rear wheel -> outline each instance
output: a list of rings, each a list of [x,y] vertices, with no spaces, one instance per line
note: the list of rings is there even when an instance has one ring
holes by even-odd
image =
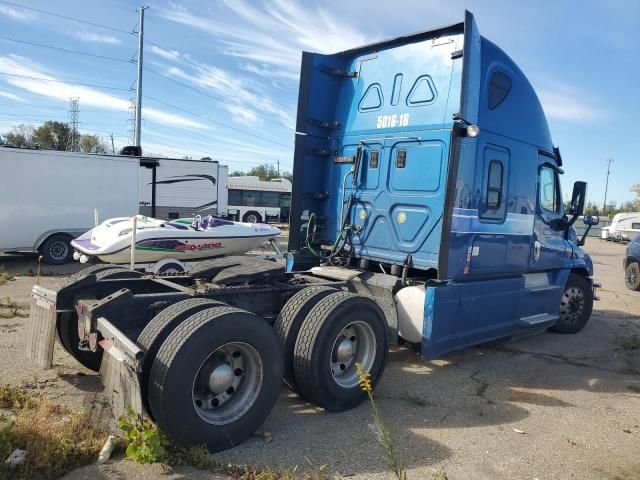
[[[224,306],[224,303],[204,298],[192,298],[180,301],[164,309],[154,316],[152,320],[146,325],[138,337],[137,342],[140,346],[146,350],[142,363],[140,384],[142,392],[142,398],[149,413],[151,414],[147,399],[148,383],[149,374],[158,351],[160,347],[165,340],[178,325],[194,314],[206,309],[218,306]]]
[[[293,363],[295,344],[301,325],[307,316],[320,300],[333,293],[339,292],[335,288],[314,286],[305,288],[294,295],[287,301],[277,318],[274,327],[275,331],[279,338],[283,347],[284,363],[284,380],[288,387],[294,392],[299,393],[294,374]]]
[[[271,326],[260,317],[234,307],[217,307],[196,313],[177,326],[160,347],[149,377],[149,403],[155,419],[161,428],[178,443],[185,445],[203,444],[213,451],[220,451],[234,446],[248,438],[266,419],[278,396],[282,374],[282,353],[279,341]]]
[[[631,261],[627,266],[625,270],[625,283],[628,289],[636,291],[640,291],[640,263]]]
[[[93,371],[98,372],[101,364],[103,351],[99,350],[95,352],[82,350],[79,349],[80,338],[78,331],[78,316],[76,312],[66,312],[61,315],[57,325],[57,330],[60,341],[66,351],[70,354],[80,363],[85,367]]]
[[[388,359],[388,330],[385,317],[379,306],[369,298],[345,292],[338,292],[321,300],[303,322],[295,345],[294,362],[294,373],[297,384],[302,394],[311,401],[331,411],[342,411],[355,407],[366,399],[366,393],[361,390],[356,364],[360,364],[365,372],[369,373],[374,386],[381,377]]]
[[[591,315],[593,303],[593,293],[591,285],[584,277],[574,273],[571,273],[567,281],[560,303],[559,318],[556,324],[549,329],[558,333],[567,334],[576,333],[583,329]]]
[[[173,263],[168,263],[164,265],[158,270],[157,274],[160,275],[164,275],[179,274],[184,272],[184,269],[180,264],[172,262]]]
[[[250,211],[246,213],[245,213],[243,217],[243,222],[250,223],[260,223],[262,222],[262,218],[260,214],[258,212],[254,211]]]
[[[68,277],[60,289],[68,287],[75,283],[80,281],[89,276],[96,274],[101,271],[121,267],[111,264],[98,264],[94,265],[91,265],[79,271]]]
[[[102,270],[95,273],[97,281],[98,280],[127,279],[130,278],[138,278],[142,276],[141,272],[120,267],[113,267],[113,268]]]
[[[72,239],[69,235],[63,234],[53,234],[45,240],[40,248],[40,251],[46,264],[55,265],[63,264],[71,261],[73,257],[73,250],[70,243]]]

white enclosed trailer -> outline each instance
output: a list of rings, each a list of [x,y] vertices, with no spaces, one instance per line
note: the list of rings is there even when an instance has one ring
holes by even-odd
[[[69,241],[94,226],[94,209],[97,209],[101,218],[134,215],[138,209],[138,183],[139,159],[134,157],[96,155],[65,152],[8,148],[0,148],[0,251],[39,251],[47,263],[63,263],[70,260],[72,254]]]
[[[2,147],[0,151],[0,252],[41,252],[46,263],[57,264],[71,260],[73,252],[69,242],[95,226],[94,211],[98,212],[100,222],[109,218],[131,216],[139,213],[165,219],[227,212],[227,167],[211,161],[86,154],[79,153],[9,148]]]

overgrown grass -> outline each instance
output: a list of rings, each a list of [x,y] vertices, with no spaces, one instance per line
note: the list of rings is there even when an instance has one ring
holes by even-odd
[[[359,376],[359,384],[361,388],[368,396],[371,409],[378,435],[378,441],[384,450],[388,466],[391,471],[398,480],[407,480],[407,471],[402,461],[398,458],[389,432],[384,423],[380,414],[373,396],[373,388],[369,374],[363,370],[360,364],[356,364],[356,368]]]
[[[624,350],[631,351],[635,350],[640,348],[640,335],[636,334],[631,334],[627,336],[620,339],[620,344]]]
[[[39,480],[58,478],[77,467],[94,462],[108,434],[89,424],[84,413],[73,412],[67,408],[54,403],[47,397],[43,395],[28,394],[25,390],[17,387],[3,386],[0,390],[0,407],[10,410],[15,418],[0,430],[0,478]],[[23,465],[12,467],[3,462],[14,449],[26,450],[26,460]]]
[[[17,317],[24,318],[29,315],[24,311],[27,308],[13,301],[10,297],[6,297],[0,301],[0,318],[8,319]]]
[[[6,270],[4,265],[0,265],[0,285],[4,284],[12,278],[13,276],[10,272]]]

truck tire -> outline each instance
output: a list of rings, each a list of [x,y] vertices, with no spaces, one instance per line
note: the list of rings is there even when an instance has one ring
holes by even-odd
[[[48,237],[39,248],[41,254],[45,263],[51,265],[58,265],[70,262],[73,258],[73,249],[70,243],[72,239],[72,237],[66,234],[55,234]]]
[[[630,261],[625,270],[625,283],[628,289],[635,291],[640,291],[640,263],[632,261]]]
[[[173,304],[164,309],[154,316],[152,320],[146,325],[138,337],[137,341],[138,345],[146,350],[142,363],[140,378],[140,385],[142,393],[142,399],[149,414],[153,418],[148,402],[147,396],[149,375],[155,358],[160,347],[165,340],[176,327],[182,322],[194,314],[205,309],[217,306],[225,306],[222,302],[204,298],[190,298]]]
[[[330,287],[318,286],[311,286],[303,289],[296,293],[287,301],[277,317],[274,326],[275,331],[279,338],[283,347],[284,363],[284,371],[283,378],[286,385],[295,393],[300,393],[296,383],[293,367],[294,352],[296,340],[302,324],[304,320],[318,302],[325,297],[333,293],[339,292],[339,290]]]
[[[90,370],[97,372],[99,371],[102,359],[103,351],[99,350],[95,352],[81,350],[78,348],[80,340],[78,332],[78,316],[76,312],[66,312],[61,314],[57,326],[58,337],[64,349],[71,355],[81,364]]]
[[[296,342],[294,356],[294,373],[297,384],[301,392],[306,398],[330,411],[343,411],[353,408],[366,399],[367,395],[359,386],[359,379],[355,366],[357,362],[369,373],[373,387],[381,377],[388,359],[388,326],[383,312],[373,300],[363,296],[346,292],[339,292],[328,296],[321,300],[303,322]]]
[[[134,278],[138,278],[142,276],[140,272],[121,267],[115,267],[109,269],[101,270],[95,273],[96,279],[99,280],[124,279]]]
[[[150,372],[148,397],[151,410],[157,423],[173,440],[182,445],[204,445],[211,451],[220,451],[234,446],[251,436],[265,420],[276,401],[280,389],[283,367],[281,346],[273,328],[262,318],[240,309],[226,306],[207,309],[193,315],[177,326],[160,347]]]
[[[567,281],[560,303],[560,315],[556,324],[549,329],[557,333],[570,334],[579,332],[587,323],[591,315],[593,304],[593,293],[591,285],[583,276],[573,273],[571,273]]]
[[[121,268],[116,265],[112,264],[94,264],[96,265],[91,265],[69,276],[65,281],[61,287],[61,289],[66,288],[79,281],[87,277],[103,270],[111,269],[116,268]]]
[[[262,223],[262,219],[261,214],[255,211],[249,211],[244,214],[243,218],[243,222],[248,223]]]

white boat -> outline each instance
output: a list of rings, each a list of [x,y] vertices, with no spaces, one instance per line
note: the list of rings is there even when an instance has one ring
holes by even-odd
[[[608,233],[608,237],[618,242],[622,240],[627,241],[633,238],[640,233],[640,212],[626,212],[614,215]]]
[[[169,258],[182,262],[190,262],[217,257],[244,253],[257,247],[281,234],[278,228],[265,224],[255,224],[230,221],[211,216],[203,217],[185,218],[168,221],[137,215],[136,220],[135,245],[135,263],[152,264]],[[84,263],[90,260],[98,259],[104,262],[119,264],[128,264],[131,259],[131,251],[133,224],[133,216],[108,219],[71,242],[75,249],[74,258]]]

